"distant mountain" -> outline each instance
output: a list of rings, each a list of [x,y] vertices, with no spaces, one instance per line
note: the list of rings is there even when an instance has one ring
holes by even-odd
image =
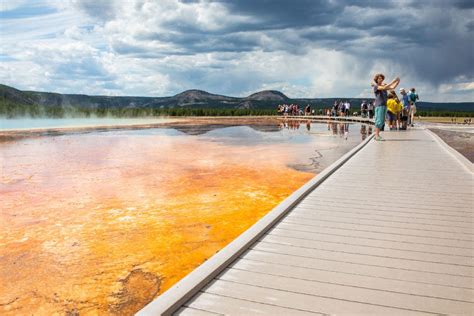
[[[35,102],[24,92],[8,86],[1,84],[0,85],[0,100],[7,100],[14,103],[25,104],[34,104]]]
[[[63,94],[47,92],[27,91],[22,91],[9,86],[0,84],[0,109],[15,105],[19,105],[31,107],[38,106],[45,108],[52,107],[61,107],[65,109],[111,109],[115,108],[124,109],[164,109],[183,108],[206,109],[275,109],[278,104],[287,103],[293,103],[303,106],[309,103],[313,109],[328,108],[337,100],[350,100],[353,109],[358,109],[363,98],[301,98],[293,99],[278,91],[272,90],[261,91],[242,98],[219,95],[200,90],[188,90],[170,97],[106,96],[95,96],[76,94]],[[439,111],[461,111],[474,112],[474,102],[450,103],[417,102],[420,110]]]
[[[239,98],[234,98],[220,95],[212,94],[208,92],[200,90],[192,89],[194,90],[187,90],[172,97],[171,96],[172,99],[182,103],[184,102],[188,103],[199,102],[210,100],[217,100],[224,101],[222,100],[230,101],[234,101]]]
[[[246,97],[245,100],[266,101],[275,101],[286,102],[290,100],[287,96],[282,93],[278,91],[272,90],[267,90],[259,92],[250,95],[250,96]]]

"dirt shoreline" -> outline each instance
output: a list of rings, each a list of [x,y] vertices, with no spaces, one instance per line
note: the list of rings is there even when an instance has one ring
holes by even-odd
[[[447,130],[434,128],[430,128],[430,130],[440,137],[444,141],[450,146],[456,150],[469,160],[472,163],[474,163],[474,149],[473,134],[468,132]]]

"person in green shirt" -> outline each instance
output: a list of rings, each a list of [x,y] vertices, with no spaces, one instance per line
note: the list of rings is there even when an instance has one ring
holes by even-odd
[[[415,88],[411,88],[410,90],[410,94],[408,96],[410,104],[409,115],[409,124],[411,124],[412,128],[414,125],[414,120],[417,109],[416,108],[416,103],[419,98],[418,94],[415,92]]]

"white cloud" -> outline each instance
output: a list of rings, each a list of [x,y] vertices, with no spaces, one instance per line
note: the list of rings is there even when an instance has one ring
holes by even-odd
[[[13,10],[23,6],[29,1],[25,0],[19,0],[13,1],[1,0],[0,3],[0,12]]]

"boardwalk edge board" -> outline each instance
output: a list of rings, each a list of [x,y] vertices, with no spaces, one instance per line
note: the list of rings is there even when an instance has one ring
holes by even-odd
[[[464,168],[468,170],[471,174],[474,173],[474,164],[469,161],[466,157],[461,154],[456,150],[452,147],[450,146],[436,134],[430,130],[426,128],[425,130],[437,143],[441,145],[441,147],[454,157],[456,161],[458,161]]]
[[[365,140],[313,178],[293,193],[247,230],[225,247],[199,266],[169,289],[147,305],[136,314],[140,316],[151,315],[170,315],[179,309],[182,305],[196,294],[253,244],[258,240],[285,215],[290,211],[303,199],[359,151],[370,142],[374,135],[373,134],[368,136]]]
[[[341,123],[348,122],[355,122],[374,125],[374,119],[364,118],[366,117],[354,116],[349,116],[339,117],[335,116],[317,115],[311,115],[307,116],[278,116],[277,118],[280,120],[295,120],[300,121],[309,120],[313,121],[332,122],[337,122]]]

